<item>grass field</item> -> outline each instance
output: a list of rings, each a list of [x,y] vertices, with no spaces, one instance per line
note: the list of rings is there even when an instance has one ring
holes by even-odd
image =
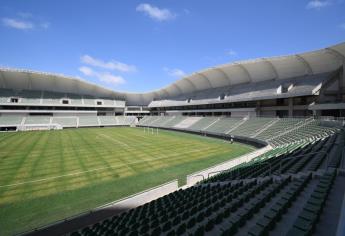
[[[182,133],[160,130],[158,135],[147,134],[140,128],[91,128],[87,129],[72,129],[57,131],[46,131],[7,133],[0,133],[0,235],[5,235],[26,230],[64,218],[121,198],[174,179],[185,180],[185,175],[252,151],[252,147],[236,143],[231,145],[220,140]]]

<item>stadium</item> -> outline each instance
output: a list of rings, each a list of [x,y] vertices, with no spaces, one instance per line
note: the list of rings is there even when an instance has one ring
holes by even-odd
[[[81,78],[54,73],[0,66],[0,235],[175,235],[345,235],[345,66],[345,42],[323,48],[287,55],[240,60],[208,67],[183,76],[167,86],[148,92],[121,92]]]

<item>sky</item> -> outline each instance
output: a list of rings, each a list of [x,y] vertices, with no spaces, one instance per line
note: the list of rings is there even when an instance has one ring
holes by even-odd
[[[25,69],[61,74],[85,80],[116,91],[145,92],[161,88],[193,72],[217,65],[250,59],[299,53],[331,46],[345,41],[345,0],[202,0],[164,0],[158,1],[116,0],[61,0],[57,1],[35,0],[1,0],[0,7],[0,66],[5,67]]]

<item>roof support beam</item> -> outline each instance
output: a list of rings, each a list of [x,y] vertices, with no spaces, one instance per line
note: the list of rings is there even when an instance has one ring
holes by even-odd
[[[313,71],[310,65],[301,55],[297,54],[294,56],[303,64],[306,69],[308,75],[314,74],[313,73]]]
[[[7,86],[7,84],[4,76],[2,71],[0,71],[0,76],[1,86],[0,87],[2,88],[6,88]]]
[[[192,86],[194,90],[192,92],[198,91],[197,90],[197,88],[195,84],[189,79],[191,77],[186,77],[185,80]]]
[[[176,89],[177,87],[177,91],[178,90],[180,94],[183,94],[183,90],[175,83],[173,84],[172,84]]]
[[[263,58],[263,62],[264,60],[268,66],[269,64],[269,66],[272,70],[275,75],[275,80],[278,79],[279,79],[279,75],[276,69],[276,68],[270,60],[266,58]]]
[[[142,102],[140,105],[140,106],[145,103],[145,99],[143,95],[144,94],[141,94],[139,95],[140,99],[141,103]]]
[[[340,60],[340,62],[341,60],[344,65],[345,61],[345,56],[338,51],[332,48],[325,48],[325,51],[333,56],[334,56]]]
[[[210,87],[210,88],[214,88],[208,77],[201,72],[196,72],[198,73],[194,73],[204,78],[204,80],[205,78],[208,83]]]
[[[233,63],[236,65],[242,69],[242,70],[247,76],[250,82],[254,82],[253,81],[252,77],[249,72],[245,67],[243,64],[237,63]]]
[[[54,75],[51,79],[53,80],[53,86],[55,89],[51,91],[58,92],[60,92],[60,90],[57,90],[58,86],[58,83],[57,82],[59,78],[58,77]],[[93,85],[94,91],[96,89],[95,86],[96,85]]]
[[[95,85],[92,86],[93,90],[92,88],[93,96],[98,97],[98,87]]]
[[[28,78],[28,82],[27,89],[30,89],[28,90],[32,89],[32,78],[30,74],[31,73],[27,73]]]
[[[80,86],[79,83],[80,85],[79,81],[80,80],[74,80],[73,92],[74,91],[79,91]]]
[[[158,98],[162,98],[161,97],[159,93],[154,91],[153,94],[153,99],[151,100],[154,100]]]
[[[166,95],[166,97],[170,97],[171,95],[166,88],[163,88],[162,90]]]
[[[214,67],[213,69],[218,71],[222,74],[223,74],[225,78],[229,81],[229,85],[232,85],[232,82],[230,77],[225,73],[223,69],[218,67]]]

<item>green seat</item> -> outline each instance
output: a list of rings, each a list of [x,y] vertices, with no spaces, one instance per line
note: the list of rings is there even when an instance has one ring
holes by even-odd
[[[316,220],[317,219],[317,215],[314,213],[304,210],[302,210],[302,211],[299,215],[299,217],[305,220],[312,222]]]
[[[278,216],[282,211],[282,206],[276,203],[277,204],[274,204],[271,208],[271,210],[276,212]]]
[[[303,231],[307,233],[311,232],[312,230],[312,226],[311,222],[308,221],[301,218],[297,218],[294,224],[294,227]]]
[[[277,213],[274,211],[270,209],[270,210],[267,211],[264,215],[265,217],[271,220],[273,220],[277,217]]]
[[[315,214],[318,214],[320,208],[318,206],[311,204],[307,203],[304,207],[303,209],[311,212]]]
[[[229,220],[232,224],[234,226],[237,228],[239,226],[240,218],[240,217],[236,215],[231,215]]]
[[[297,228],[293,227],[288,231],[289,232],[285,235],[288,236],[303,236],[307,235],[307,233]]]
[[[311,197],[318,199],[324,199],[326,197],[326,193],[314,192],[311,194]]]
[[[285,208],[286,207],[288,206],[289,201],[287,199],[283,198],[279,199],[279,201],[275,204],[277,204]]]
[[[265,228],[257,224],[255,225],[249,230],[248,235],[255,236],[259,236],[264,235],[266,230],[265,229]]]
[[[272,229],[272,222],[271,224],[272,220],[271,219],[264,217],[263,217],[259,219],[256,224],[260,226],[265,230],[263,231],[270,231],[268,230]]]
[[[205,232],[204,227],[202,224],[201,226],[197,228],[194,234],[194,236],[204,236]]]
[[[321,206],[320,207],[323,205],[324,200],[322,199],[317,199],[312,197],[306,202],[317,206]]]
[[[178,228],[176,232],[178,235],[179,235],[183,234],[186,230],[186,224],[182,223]]]
[[[326,194],[328,191],[328,186],[319,186],[319,185],[315,188],[314,192],[322,193]]]
[[[207,232],[211,231],[214,227],[214,221],[215,220],[211,219],[207,222],[205,229],[206,233]]]

